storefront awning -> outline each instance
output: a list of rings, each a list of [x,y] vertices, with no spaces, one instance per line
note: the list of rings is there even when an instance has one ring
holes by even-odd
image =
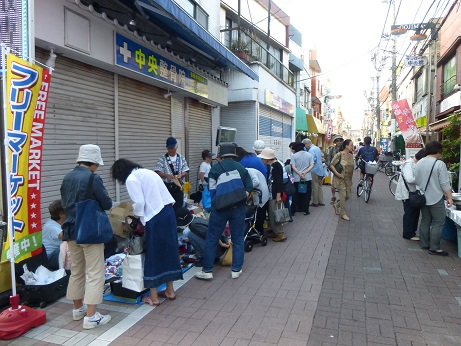
[[[325,134],[325,131],[321,121],[317,118],[310,114],[306,114],[309,131],[310,132],[312,133]]]
[[[308,131],[308,125],[306,116],[306,112],[304,109],[300,108],[296,108],[296,131]]]
[[[236,68],[247,75],[255,81],[259,81],[258,75],[248,66],[230,51],[218,40],[202,27],[182,9],[171,0],[136,0],[136,4],[142,7],[148,13],[150,22],[151,21],[156,25],[161,26],[175,36],[185,41],[199,53],[203,53],[214,59],[214,63],[218,66],[224,68]]]
[[[448,117],[429,124],[429,127],[430,131],[439,131],[444,128],[450,125],[450,119],[456,114],[454,114]]]

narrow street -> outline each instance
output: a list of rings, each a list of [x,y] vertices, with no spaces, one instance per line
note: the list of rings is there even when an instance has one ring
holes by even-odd
[[[203,281],[192,278],[195,268],[187,271],[185,283],[177,290],[178,300],[165,302],[157,308],[105,302],[100,308],[112,315],[112,323],[93,330],[82,331],[81,321],[72,322],[70,301],[64,299],[46,308],[48,323],[9,343],[13,345],[44,345],[49,344],[82,345],[263,345],[271,344],[294,345],[461,345],[461,295],[460,260],[457,256],[457,245],[443,240],[443,248],[450,253],[449,257],[435,257],[420,249],[418,242],[401,239],[402,208],[400,203],[394,200],[388,189],[388,177],[378,172],[369,204],[357,197],[354,190],[348,205],[349,222],[337,219],[329,202],[330,198],[330,186],[324,186],[326,207],[312,207],[310,216],[296,215],[294,222],[286,226],[288,240],[283,243],[269,242],[266,248],[256,244],[251,252],[246,254],[243,275],[237,280],[231,280],[229,267],[215,266],[213,281]],[[355,171],[354,182],[359,177]]]

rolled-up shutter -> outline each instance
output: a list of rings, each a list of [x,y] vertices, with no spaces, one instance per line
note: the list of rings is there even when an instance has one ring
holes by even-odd
[[[269,108],[262,105],[260,105],[259,108],[259,135],[258,139],[264,141],[266,147],[268,148],[272,148],[271,139],[271,112]]]
[[[75,167],[78,155],[79,147],[84,144],[97,144],[101,149],[102,157],[105,165],[98,168],[97,172],[101,177],[111,197],[115,197],[115,185],[110,177],[110,168],[115,159],[114,102],[114,80],[113,73],[60,56],[56,60],[56,65],[52,75],[46,119],[43,147],[42,183],[41,190],[42,196],[41,205],[42,217],[45,221],[49,216],[48,207],[54,199],[60,199],[60,187],[64,176]],[[48,54],[38,49],[36,55],[38,60],[43,62],[48,58]]]
[[[118,84],[119,140],[119,157],[128,159],[137,163],[148,169],[155,169],[158,158],[166,153],[165,145],[166,139],[171,135],[171,112],[170,99],[165,99],[164,94],[165,90],[122,76],[118,76],[119,80]],[[120,189],[120,200],[122,201],[130,199],[124,186]]]
[[[208,106],[191,99],[189,99],[188,108],[188,126],[189,130],[188,137],[188,154],[187,159],[190,170],[189,175],[189,180],[192,186],[191,192],[195,192],[196,190],[198,178],[198,168],[202,161],[201,152],[206,149],[211,151],[212,146],[211,143],[212,139],[211,130],[211,108]]]

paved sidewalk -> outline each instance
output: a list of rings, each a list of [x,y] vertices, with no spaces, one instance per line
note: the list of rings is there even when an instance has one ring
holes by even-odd
[[[443,241],[443,246],[451,255],[444,258],[429,255],[418,247],[418,243],[401,238],[402,204],[394,200],[388,189],[388,178],[379,172],[369,203],[353,194],[348,206],[349,222],[338,219],[331,205],[311,209],[311,215],[296,214],[294,222],[286,225],[287,241],[282,243],[268,242],[268,246],[255,245],[252,252],[246,253],[242,277],[232,280],[229,267],[215,266],[213,281],[204,281],[191,278],[193,271],[189,271],[183,286],[177,290],[178,300],[165,302],[158,307],[105,304],[101,307],[112,314],[113,320],[109,325],[89,331],[82,330],[81,322],[71,322],[70,302],[65,299],[46,308],[48,317],[46,325],[30,331],[24,336],[10,342],[0,342],[0,344],[31,345],[63,344],[72,345],[277,345],[461,345],[461,280],[459,275],[461,260],[456,257],[457,245]],[[325,202],[330,200],[330,187],[324,186]]]

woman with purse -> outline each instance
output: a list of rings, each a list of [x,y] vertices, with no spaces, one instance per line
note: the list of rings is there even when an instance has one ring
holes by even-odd
[[[273,241],[278,242],[285,241],[287,237],[283,230],[282,224],[275,223],[275,210],[279,204],[283,207],[282,195],[283,191],[283,168],[276,158],[273,150],[265,147],[258,156],[258,157],[262,159],[263,163],[269,166],[268,181],[269,195],[268,208],[269,220],[271,225],[272,231],[267,233],[266,237],[273,238]]]
[[[294,216],[296,212],[303,212],[305,216],[310,214],[309,207],[311,197],[311,183],[312,179],[311,175],[311,171],[314,167],[314,163],[313,156],[306,151],[303,143],[296,143],[293,147],[294,153],[291,160],[291,165],[293,174],[295,189],[296,192],[293,199],[292,210],[292,216]]]
[[[420,214],[420,208],[409,202],[409,192],[416,192],[415,175],[414,173],[417,162],[426,156],[424,148],[417,152],[412,160],[405,161],[401,167],[401,173],[396,188],[395,199],[403,202],[404,213],[403,216],[403,238],[412,240],[419,241],[420,237],[416,235],[417,231]]]
[[[343,220],[349,221],[350,219],[346,213],[346,202],[351,196],[352,177],[354,168],[354,158],[351,152],[353,152],[353,142],[349,139],[345,139],[342,144],[339,152],[335,155],[330,164],[330,169],[333,173],[335,177],[334,182],[334,186],[339,192],[339,202],[334,203],[335,214],[340,216]]]
[[[66,217],[62,226],[63,234],[63,241],[67,241],[71,260],[71,274],[67,290],[67,298],[73,301],[74,308],[73,313],[73,321],[83,320],[83,329],[91,329],[106,324],[111,320],[111,315],[103,315],[97,312],[97,305],[102,302],[105,277],[104,252],[104,243],[94,244],[76,244],[77,235],[75,231],[75,226],[78,215],[76,209],[78,203],[90,199],[97,200],[102,210],[109,210],[112,206],[112,201],[107,192],[99,175],[95,174],[99,166],[104,164],[101,155],[100,149],[97,145],[88,144],[80,146],[76,167],[64,177],[61,187],[61,193],[62,205],[65,211]],[[96,235],[97,220],[95,220],[95,233]]]
[[[158,174],[135,163],[126,159],[118,159],[111,168],[111,175],[113,179],[126,186],[129,195],[133,202],[133,210],[135,215],[144,226],[145,247],[144,280],[144,287],[150,288],[150,295],[143,298],[144,303],[155,306],[160,304],[159,297],[174,301],[176,297],[172,281],[184,279],[179,260],[176,217],[173,207],[175,201]],[[157,287],[166,282],[166,287],[165,291],[158,292]],[[132,228],[137,227],[132,223]]]
[[[451,188],[449,175],[445,163],[441,159],[443,146],[439,141],[434,141],[427,144],[425,148],[427,156],[421,159],[415,167],[415,182],[419,189],[423,190],[426,204],[421,209],[421,221],[419,229],[420,235],[420,245],[422,249],[429,249],[429,254],[441,256],[448,256],[448,253],[440,248],[443,226],[445,222],[446,214],[446,210],[443,197],[446,196],[446,205],[449,209],[453,205]]]

